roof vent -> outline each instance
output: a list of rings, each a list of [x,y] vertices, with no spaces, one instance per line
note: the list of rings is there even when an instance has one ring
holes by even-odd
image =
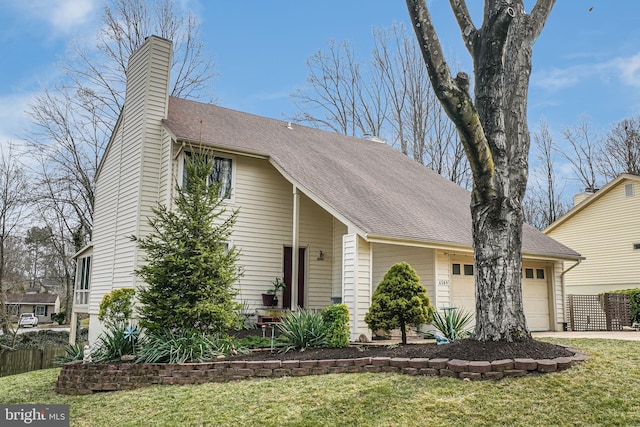
[[[292,122],[287,122],[287,129],[293,129],[292,124]]]
[[[365,133],[362,138],[370,141],[382,143],[386,143],[387,142],[383,139],[369,133]]]

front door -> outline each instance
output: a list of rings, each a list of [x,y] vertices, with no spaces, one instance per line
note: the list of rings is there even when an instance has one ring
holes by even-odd
[[[283,264],[284,280],[286,287],[283,292],[282,308],[292,309],[292,294],[291,290],[292,276],[292,247],[284,247],[284,260]],[[305,275],[306,277],[305,264],[306,248],[298,248],[298,267],[297,302],[294,306],[304,308],[305,288]]]

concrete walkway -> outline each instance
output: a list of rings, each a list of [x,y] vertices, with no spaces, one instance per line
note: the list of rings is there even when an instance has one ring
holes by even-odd
[[[633,331],[579,331],[557,332],[533,332],[532,335],[535,338],[543,337],[564,338],[582,338],[605,339],[640,341],[640,332],[632,330]]]

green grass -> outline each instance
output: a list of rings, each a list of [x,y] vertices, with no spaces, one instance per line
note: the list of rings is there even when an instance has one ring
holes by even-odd
[[[578,339],[572,340],[544,340],[550,342],[568,344],[584,350],[590,355],[589,360],[567,371],[498,381],[465,382],[447,378],[413,377],[394,374],[346,374],[258,380],[194,386],[156,386],[133,391],[103,393],[86,396],[64,396],[53,393],[53,388],[59,369],[53,369],[0,378],[0,403],[23,403],[70,404],[71,426],[359,426],[640,426],[640,342]]]

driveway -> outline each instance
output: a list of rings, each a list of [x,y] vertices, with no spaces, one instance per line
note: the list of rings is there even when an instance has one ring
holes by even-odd
[[[535,338],[543,337],[566,338],[582,338],[605,339],[612,339],[623,340],[640,341],[640,332],[636,331],[569,331],[567,332],[533,332],[532,335]]]

